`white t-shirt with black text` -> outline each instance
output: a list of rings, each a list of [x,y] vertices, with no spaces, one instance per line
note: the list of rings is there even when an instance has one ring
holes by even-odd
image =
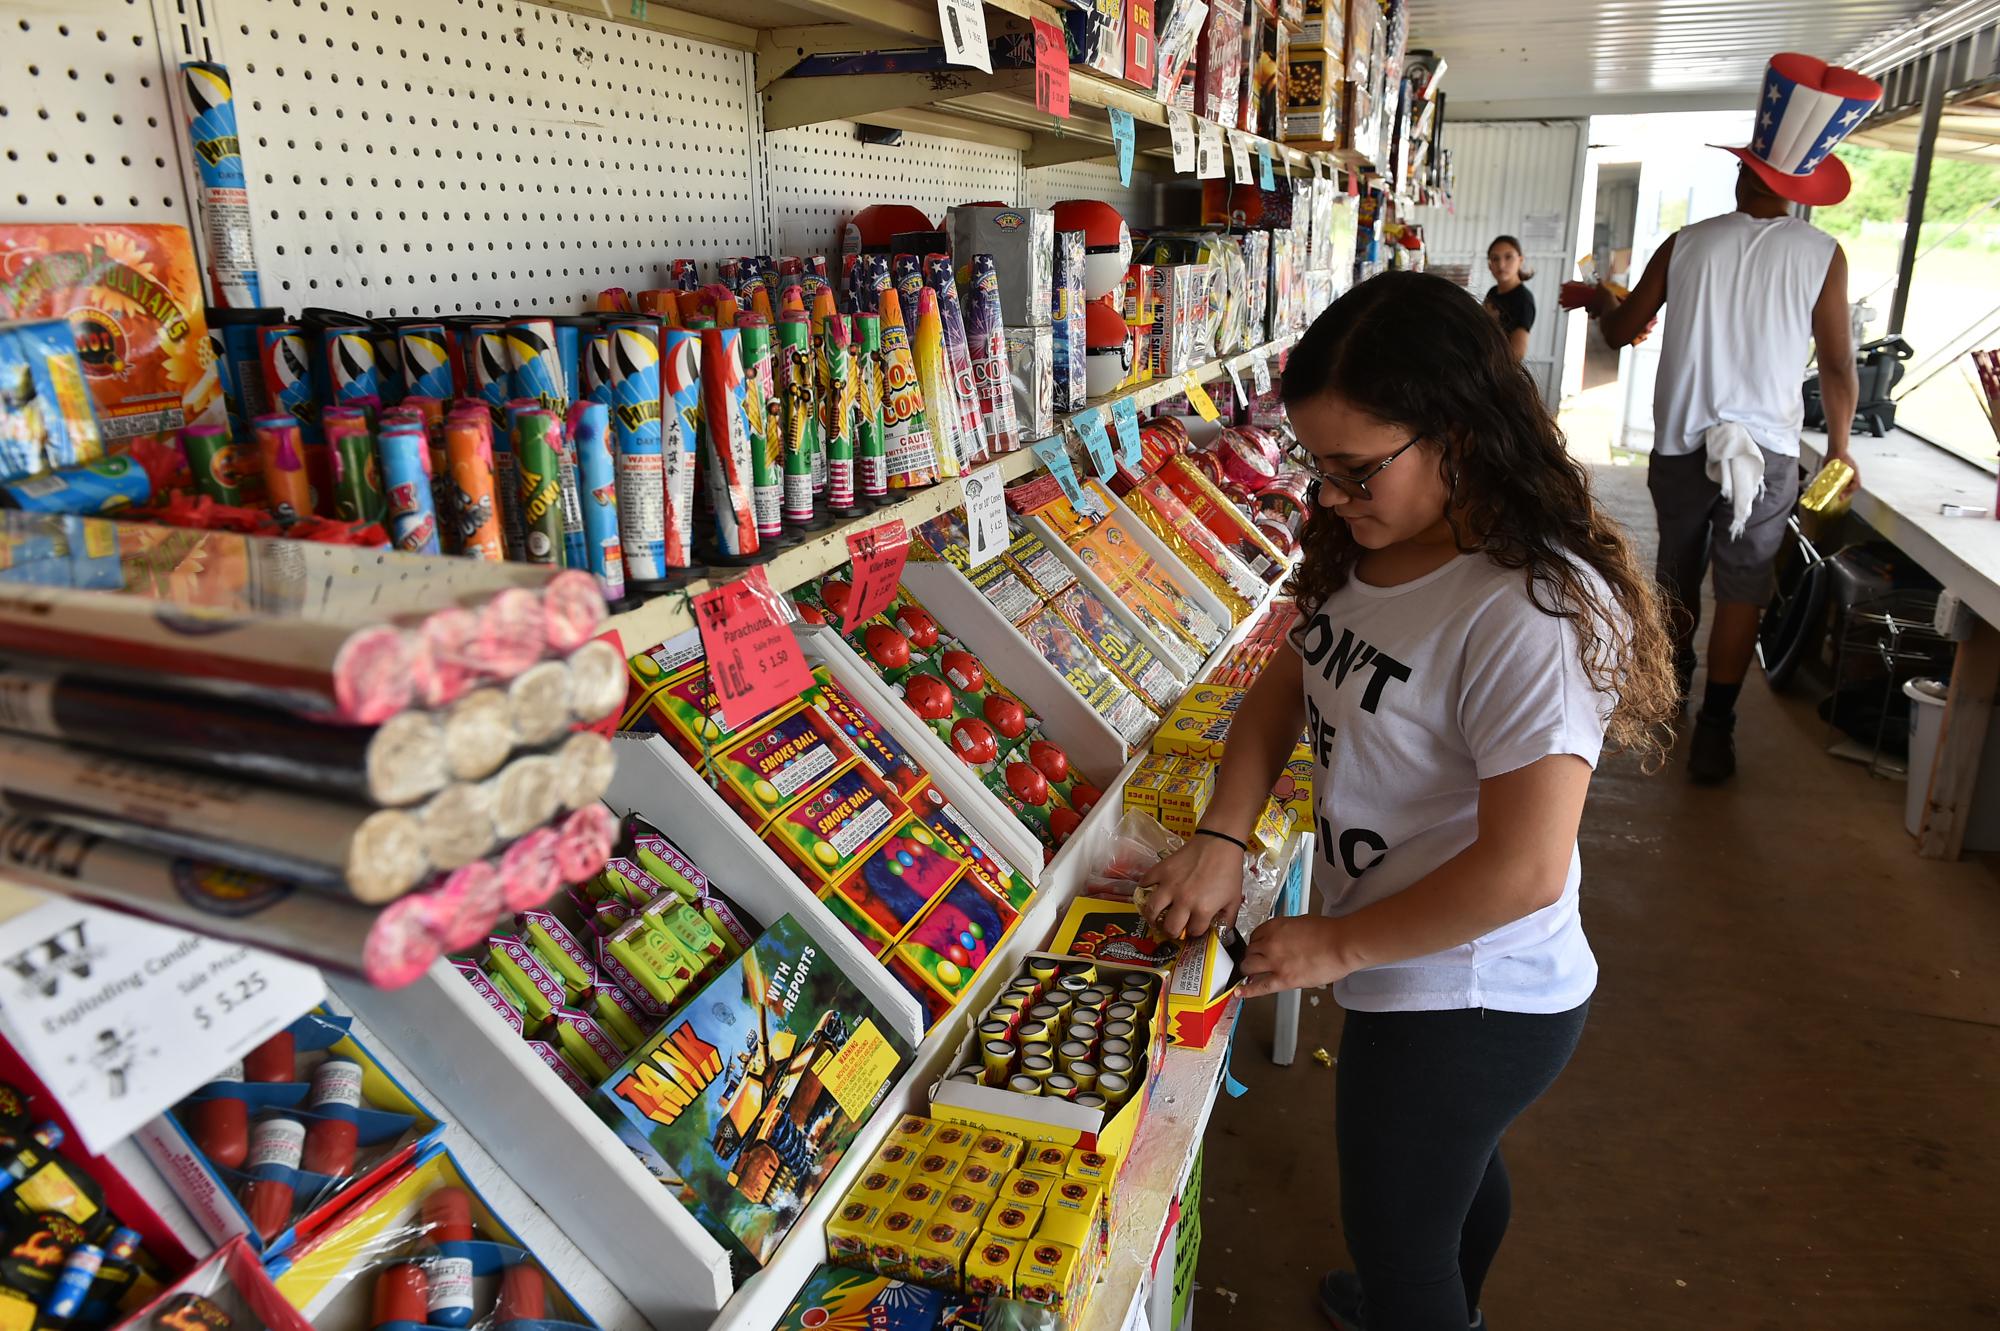
[[[1308,743],[1314,754],[1318,841],[1315,875],[1327,915],[1344,916],[1402,890],[1471,845],[1477,833],[1478,783],[1555,754],[1576,754],[1596,767],[1613,698],[1593,686],[1582,665],[1570,621],[1544,613],[1530,598],[1527,574],[1476,555],[1463,555],[1428,575],[1390,588],[1351,581],[1302,621],[1292,645],[1303,657]],[[1582,1003],[1594,989],[1598,969],[1579,917],[1580,860],[1574,848],[1561,900],[1467,944],[1440,953],[1356,972],[1335,986],[1336,1000],[1353,1011],[1409,1011],[1480,1008],[1530,1013],[1562,1013]]]

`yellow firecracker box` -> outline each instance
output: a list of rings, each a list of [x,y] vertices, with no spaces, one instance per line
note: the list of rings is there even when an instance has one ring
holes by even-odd
[[[960,1285],[964,1261],[978,1232],[977,1224],[966,1224],[951,1217],[938,1215],[927,1224],[911,1256],[911,1264],[918,1282],[935,1287],[957,1290]]]
[[[992,1197],[997,1196],[1008,1167],[978,1159],[969,1159],[961,1168],[954,1182],[955,1188]]]
[[[1020,1167],[1022,1172],[1060,1178],[1066,1176],[1072,1152],[1070,1148],[1049,1143],[1036,1143],[1029,1147],[1025,1158]]]
[[[1035,1234],[1035,1240],[1055,1242],[1084,1251],[1101,1251],[1103,1244],[1101,1215],[1052,1208],[1045,1212]]]
[[[1130,811],[1147,813],[1157,817],[1159,810],[1159,792],[1161,784],[1169,777],[1165,767],[1154,766],[1150,757],[1137,768],[1124,786],[1122,796],[1124,807]]]
[[[962,1158],[968,1156],[975,1139],[976,1135],[962,1125],[933,1122],[931,1145],[933,1149],[954,1153]]]
[[[903,1116],[893,1128],[885,1140],[885,1144],[902,1143],[913,1151],[919,1151],[930,1142],[938,1126],[935,1121],[920,1115],[910,1114]]]
[[[911,1175],[911,1181],[923,1181],[942,1191],[952,1186],[965,1160],[963,1155],[955,1151],[931,1149],[926,1151],[919,1159]]]
[[[1155,753],[1201,758],[1212,761],[1220,761],[1231,723],[1228,717],[1177,709],[1163,721],[1153,737],[1152,746]]]
[[[898,1194],[894,1205],[907,1208],[926,1217],[931,1213],[942,1199],[946,1188],[941,1184],[913,1176],[904,1185]]]
[[[1042,1219],[1044,1208],[1040,1205],[1003,1201],[990,1208],[983,1222],[988,1233],[1015,1240],[1025,1240],[1035,1233]]]
[[[1001,1203],[1037,1207],[1044,1205],[1050,1190],[1051,1178],[1017,1169],[1003,1180],[999,1196]]]
[[[1247,690],[1239,687],[1210,683],[1197,683],[1186,692],[1178,704],[1176,710],[1224,716],[1233,716]]]
[[[1012,1297],[1015,1274],[1025,1242],[985,1232],[978,1235],[965,1261],[963,1287],[967,1294],[994,1297]]]
[[[880,1225],[884,1208],[850,1196],[827,1221],[825,1226],[827,1258],[829,1262],[837,1265],[868,1266],[871,1242]]]
[[[1022,1301],[1044,1305],[1061,1314],[1066,1322],[1073,1322],[1086,1299],[1091,1264],[1086,1263],[1082,1249],[1038,1238],[1028,1243],[1020,1258],[1015,1277],[1015,1297]]]
[[[1003,1133],[983,1132],[976,1137],[969,1159],[982,1161],[1003,1171],[1009,1171],[1018,1166],[1023,1153],[1023,1140]]]
[[[1184,838],[1192,835],[1213,795],[1214,770],[1211,766],[1201,777],[1175,776],[1163,782],[1159,788],[1157,820],[1168,830]]]
[[[871,1165],[848,1193],[848,1200],[859,1200],[880,1207],[886,1207],[895,1203],[908,1176]]]
[[[946,1194],[939,1204],[936,1215],[941,1218],[948,1217],[974,1228],[981,1227],[993,1204],[993,1196],[955,1187]]]
[[[1167,1032],[1173,1043],[1194,1047],[1205,1047],[1240,980],[1240,958],[1224,945],[1214,929],[1192,940],[1165,940],[1154,937],[1137,908],[1128,901],[1083,898],[1072,903],[1051,945],[1081,956],[1146,956],[1159,966],[1169,968],[1171,976],[1166,992]],[[1122,1154],[1126,1145],[1101,1141],[1097,1144]]]
[[[914,1278],[913,1256],[929,1216],[899,1205],[884,1210],[868,1239],[868,1265],[878,1275],[893,1279],[910,1280]]]
[[[1108,1186],[1115,1179],[1119,1161],[1114,1157],[1097,1151],[1077,1150],[1071,1154],[1067,1176]]]

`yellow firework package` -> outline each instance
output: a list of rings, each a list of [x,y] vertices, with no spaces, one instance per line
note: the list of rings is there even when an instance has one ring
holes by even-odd
[[[1015,1297],[1020,1300],[1045,1305],[1064,1315],[1071,1315],[1082,1306],[1088,1268],[1081,1249],[1037,1237],[1026,1244],[1016,1270]]]
[[[166,435],[196,423],[224,424],[223,403],[206,329],[202,281],[191,239],[186,229],[168,225],[31,224],[0,226],[0,318],[66,317],[73,330],[87,381],[111,451],[133,438]]]
[[[865,1266],[869,1264],[870,1244],[883,1216],[883,1208],[850,1196],[827,1221],[825,1227],[827,1256],[830,1262],[843,1265]]]
[[[1011,1297],[1017,1268],[1025,1242],[989,1233],[981,1233],[964,1261],[964,1289],[967,1294],[997,1297]]]

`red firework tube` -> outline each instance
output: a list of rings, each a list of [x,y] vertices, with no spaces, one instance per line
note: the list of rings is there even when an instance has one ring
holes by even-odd
[[[505,1269],[495,1306],[494,1321],[496,1327],[505,1327],[522,1322],[540,1322],[548,1317],[546,1281],[541,1271],[529,1262],[519,1262]]]
[[[567,653],[580,647],[595,636],[609,612],[598,578],[586,569],[568,569],[552,578],[543,591],[546,643],[556,653]]]
[[[243,1081],[257,1083],[282,1083],[294,1081],[296,1075],[296,1058],[294,1038],[290,1031],[281,1031],[246,1053],[243,1059]]]
[[[581,882],[601,870],[606,862],[618,832],[618,820],[604,805],[593,803],[574,811],[556,825],[555,861],[559,879],[563,882]]]
[[[372,1295],[370,1328],[384,1328],[397,1323],[423,1325],[428,1315],[428,1278],[422,1266],[414,1262],[399,1262],[385,1268],[377,1278]]]
[[[793,284],[783,287],[781,294],[778,314],[780,319],[807,318],[808,311],[801,286]]]
[[[621,287],[610,287],[599,292],[596,307],[600,312],[615,313],[629,313],[634,309],[630,291]]]
[[[320,1116],[307,1126],[301,1159],[304,1170],[344,1179],[353,1171],[359,1129],[352,1115],[360,1107],[363,1070],[359,1064],[344,1058],[330,1058],[319,1064],[312,1079],[306,1108]]]
[[[753,494],[753,469],[744,401],[747,390],[740,354],[740,331],[733,326],[733,312],[730,327],[702,329],[702,401],[709,452],[702,461],[709,470],[708,490],[714,510],[719,549],[728,557],[749,557],[761,551]],[[722,530],[725,524],[733,529],[733,535]]]
[[[542,657],[546,645],[547,613],[542,599],[526,588],[513,588],[494,594],[479,611],[479,630],[472,659],[489,678],[510,679]]]
[[[448,607],[429,614],[418,632],[430,664],[421,698],[426,707],[442,708],[455,702],[471,691],[480,674],[472,658],[480,631],[480,618],[473,611],[460,607]]]
[[[417,892],[402,897],[379,912],[363,953],[360,973],[370,984],[383,989],[399,988],[415,981],[442,955],[442,911],[426,892]]]
[[[557,855],[558,833],[550,827],[540,827],[518,840],[505,851],[501,858],[500,867],[506,910],[511,911],[531,909],[549,898],[560,885],[560,870]]]
[[[253,1127],[246,1166],[253,1173],[261,1167],[272,1167],[276,1176],[252,1178],[243,1190],[242,1203],[256,1232],[267,1241],[282,1232],[291,1221],[296,1190],[287,1172],[297,1170],[301,1164],[306,1128],[299,1120],[282,1115],[263,1118]]]
[[[239,1168],[248,1154],[248,1108],[245,1101],[233,1096],[219,1095],[194,1102],[187,1107],[186,1115],[188,1132],[195,1144],[212,1163],[228,1169]]]
[[[471,946],[487,936],[506,907],[505,882],[500,870],[491,860],[478,860],[449,873],[431,893],[439,909],[439,942],[446,950],[457,951]]]

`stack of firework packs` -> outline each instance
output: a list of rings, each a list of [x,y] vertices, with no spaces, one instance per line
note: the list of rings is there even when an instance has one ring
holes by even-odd
[[[1289,559],[1240,506],[1230,500],[1207,474],[1190,459],[1193,451],[1185,425],[1178,418],[1160,415],[1141,428],[1141,460],[1137,466],[1119,466],[1110,483],[1132,512],[1174,552],[1190,571],[1231,608],[1261,603],[1269,588],[1283,581],[1289,570]]]
[[[967,535],[962,514],[954,509],[919,527],[913,549],[918,558],[939,560],[957,567],[999,613],[1006,617],[1080,696],[1129,744],[1143,744],[1181,689],[1173,671],[1133,637],[1122,618],[1079,581],[1069,567],[1010,514],[1010,546],[975,570],[969,564]]]
[[[483,951],[455,960],[456,969],[567,1086],[584,1100],[713,976],[751,945],[754,925],[667,836],[635,816],[625,820],[617,851],[597,874],[571,886],[565,898],[515,915],[512,928],[488,936]]]
[[[799,880],[917,998],[931,1026],[943,1018],[1012,928],[1034,894],[1033,885],[990,850],[904,746],[821,666],[808,693],[742,728],[724,729],[696,634],[691,633],[629,660],[633,689],[621,727],[662,734]]]

